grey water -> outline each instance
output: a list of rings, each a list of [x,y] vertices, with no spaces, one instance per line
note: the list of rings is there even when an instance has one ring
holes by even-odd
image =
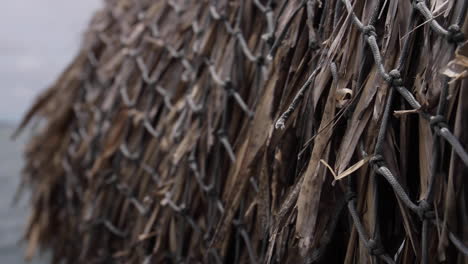
[[[13,142],[10,137],[13,131],[14,125],[6,123],[0,124],[0,264],[14,264],[25,263],[24,255],[26,244],[22,239],[26,224],[29,211],[28,196],[26,192],[17,203],[13,205],[13,199],[20,181],[20,173],[23,166],[22,152],[25,142],[25,136],[21,137]],[[42,256],[37,256],[29,263],[36,264],[44,264],[49,262],[49,256],[45,254]]]
[[[15,1],[2,1],[2,14],[0,18],[0,264],[18,264],[27,263],[23,258],[26,246],[21,240],[24,233],[29,212],[28,193],[22,196],[22,200],[17,205],[11,205],[20,180],[20,175],[23,163],[22,151],[27,140],[24,136],[15,141],[11,141],[10,137],[15,126],[38,94],[52,84],[66,66],[70,63],[80,47],[82,36],[95,10],[102,6],[102,0],[84,0],[74,1],[52,0],[38,0],[30,1],[19,0]],[[50,263],[50,258],[47,253],[42,256],[37,256],[30,264],[43,264]]]

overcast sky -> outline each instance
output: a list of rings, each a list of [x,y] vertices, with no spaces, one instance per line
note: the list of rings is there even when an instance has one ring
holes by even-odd
[[[58,75],[77,53],[81,41],[81,37],[94,11],[102,5],[101,0],[14,0],[10,1],[2,1],[2,14],[0,18],[0,121],[18,121],[39,92],[43,90],[56,79]]]

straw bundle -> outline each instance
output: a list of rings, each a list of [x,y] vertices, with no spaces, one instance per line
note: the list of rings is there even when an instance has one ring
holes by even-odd
[[[26,152],[25,182],[33,191],[32,214],[26,236],[29,241],[28,256],[39,247],[52,249],[54,263],[366,263],[377,261],[388,263],[467,263],[467,180],[468,112],[468,44],[463,44],[467,1],[381,1],[315,0],[189,1],[109,0],[93,19],[80,52],[54,85],[40,97],[25,118],[21,128],[32,120],[40,120]]]

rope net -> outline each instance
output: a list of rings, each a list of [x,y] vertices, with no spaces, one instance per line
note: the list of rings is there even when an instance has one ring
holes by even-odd
[[[468,45],[464,37],[467,32],[466,14],[468,2],[464,0],[451,1],[249,0],[245,1],[145,0],[108,0],[91,22],[78,55],[53,85],[38,98],[19,128],[35,120],[34,133],[27,148],[23,184],[32,189],[32,215],[26,234],[29,244],[27,255],[31,257],[39,247],[52,249],[53,263],[464,263],[468,260],[467,198],[468,134],[464,133],[468,127]]]

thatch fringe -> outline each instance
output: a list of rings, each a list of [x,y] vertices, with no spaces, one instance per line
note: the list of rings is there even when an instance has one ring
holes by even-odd
[[[462,41],[468,30],[466,19],[467,1],[385,1],[313,0],[191,1],[107,0],[104,8],[95,15],[78,56],[52,87],[41,96],[26,117],[20,128],[32,120],[42,120],[26,151],[25,182],[31,185],[33,210],[26,236],[29,241],[28,256],[33,255],[38,246],[53,249],[53,263],[369,263],[377,259],[386,263],[464,263],[468,262],[467,192],[468,102],[468,43]]]

